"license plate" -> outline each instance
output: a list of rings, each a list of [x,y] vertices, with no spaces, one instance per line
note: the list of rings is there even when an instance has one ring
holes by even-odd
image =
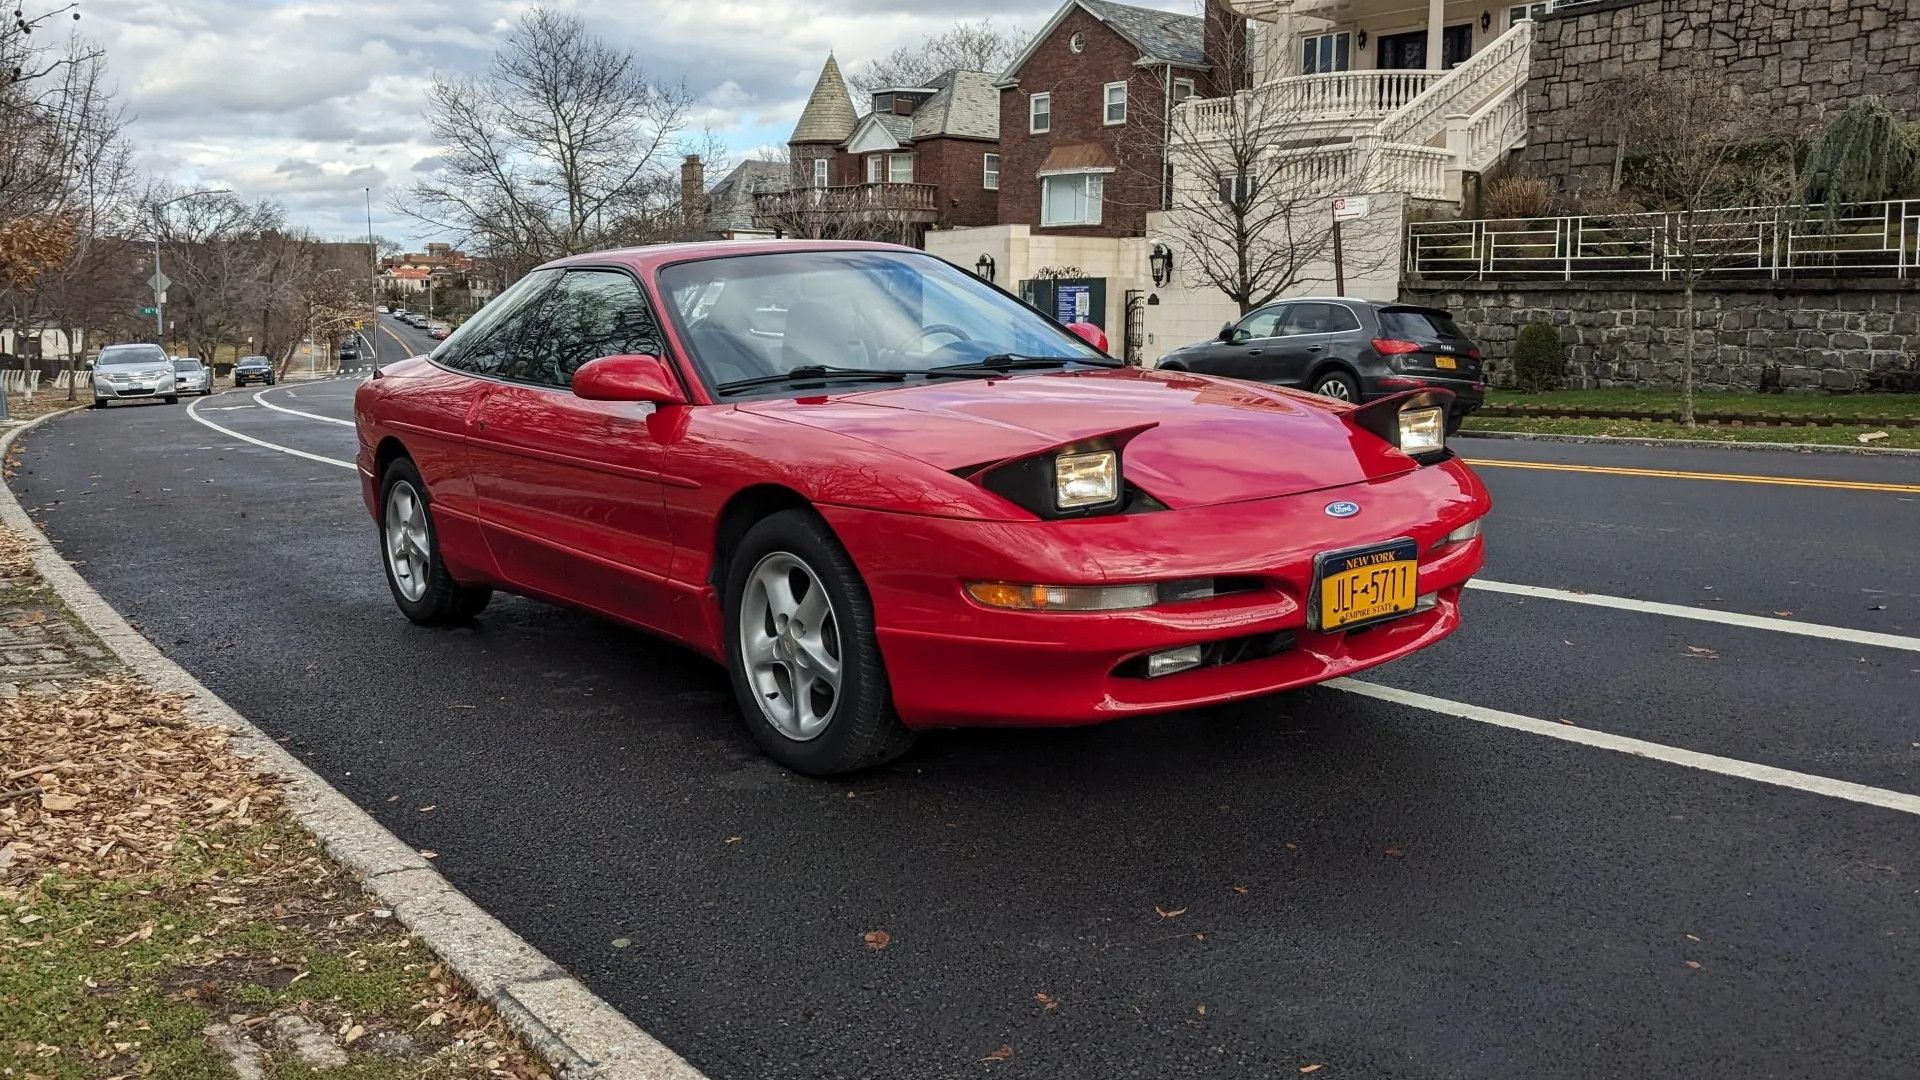
[[[1440,356],[1435,358],[1435,364],[1436,368],[1447,370],[1452,370],[1457,369],[1457,362],[1455,358],[1451,356]]]
[[[1379,545],[1319,554],[1315,562],[1315,581],[1312,606],[1318,630],[1327,633],[1412,613],[1418,601],[1418,546],[1412,539],[1400,539]]]

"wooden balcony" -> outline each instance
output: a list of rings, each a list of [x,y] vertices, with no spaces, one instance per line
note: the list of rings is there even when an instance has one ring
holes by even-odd
[[[931,225],[937,222],[939,213],[938,190],[934,184],[871,183],[867,184],[798,188],[782,192],[758,193],[754,196],[756,217],[771,225],[778,226],[785,222],[791,231],[805,232],[793,227],[794,223],[812,220],[857,219],[881,224]]]

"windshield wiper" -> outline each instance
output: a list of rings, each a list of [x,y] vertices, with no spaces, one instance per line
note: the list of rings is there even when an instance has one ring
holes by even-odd
[[[786,372],[723,383],[715,387],[717,393],[726,394],[766,386],[842,380],[864,380],[901,382],[920,372],[835,367],[826,365],[803,365]]]
[[[1076,364],[1097,367],[1121,367],[1121,363],[1101,358],[1069,356],[1039,356],[1010,353],[990,355],[980,360],[936,368],[926,373],[931,377],[951,375],[961,377],[1024,370],[1054,369]]]

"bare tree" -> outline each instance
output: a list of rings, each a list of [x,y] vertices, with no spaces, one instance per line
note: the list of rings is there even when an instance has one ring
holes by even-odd
[[[898,47],[884,57],[870,61],[857,71],[851,81],[857,89],[867,92],[890,87],[921,87],[945,72],[956,69],[1000,73],[1016,59],[1025,46],[1027,37],[1010,28],[1002,28],[989,18],[972,23],[958,22],[946,31],[930,35],[917,44]]]
[[[1117,128],[1114,156],[1122,183],[1108,183],[1108,200],[1125,191],[1149,210],[1166,210],[1155,235],[1179,252],[1185,272],[1231,299],[1243,314],[1270,303],[1306,281],[1330,277],[1336,234],[1330,205],[1333,196],[1397,190],[1407,181],[1388,149],[1368,136],[1335,146],[1289,150],[1278,147],[1285,118],[1268,110],[1254,94],[1199,99]],[[1209,86],[1224,92],[1254,82],[1253,60],[1237,25],[1223,28],[1208,38],[1236,43],[1216,64]],[[1377,269],[1397,254],[1394,245],[1349,243],[1345,268],[1353,278]],[[1129,102],[1158,103],[1151,80],[1146,92],[1130,92]],[[1222,6],[1208,5],[1208,19],[1238,18]]]
[[[1753,265],[1764,230],[1779,226],[1794,184],[1792,143],[1781,140],[1777,123],[1760,103],[1745,100],[1723,77],[1705,71],[1683,70],[1625,77],[1619,98],[1638,104],[1622,126],[1636,134],[1635,153],[1628,157],[1625,183],[1650,205],[1665,212],[1661,231],[1666,263],[1683,286],[1686,330],[1682,366],[1682,423],[1693,426],[1698,326],[1696,289],[1711,273]]]
[[[435,174],[415,185],[396,209],[479,250],[514,277],[548,258],[655,239],[662,222],[677,221],[679,143],[695,104],[687,88],[651,81],[633,54],[595,37],[580,17],[537,7],[526,14],[483,76],[436,76],[428,90],[428,117],[432,132],[445,148],[444,164]]]

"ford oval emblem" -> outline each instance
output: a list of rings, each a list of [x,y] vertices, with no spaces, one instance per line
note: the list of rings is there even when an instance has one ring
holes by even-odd
[[[1361,509],[1357,503],[1346,501],[1339,501],[1329,504],[1325,509],[1325,514],[1335,518],[1349,518],[1358,514]]]

